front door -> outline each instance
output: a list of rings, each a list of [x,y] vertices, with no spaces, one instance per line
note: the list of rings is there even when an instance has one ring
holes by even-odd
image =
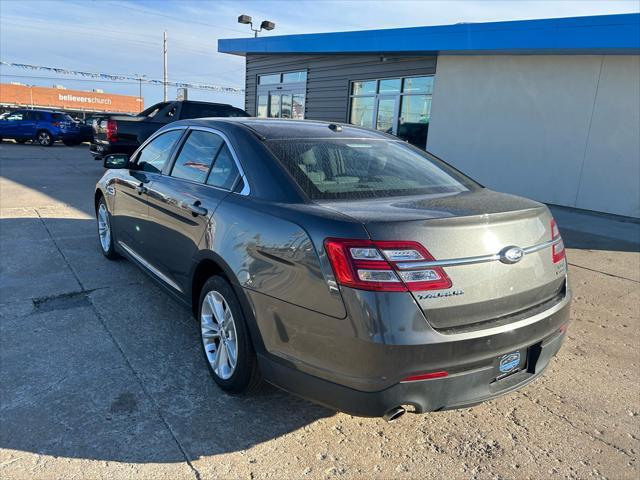
[[[176,156],[173,166],[155,180],[149,191],[149,214],[152,226],[151,236],[154,240],[150,255],[151,261],[159,268],[169,284],[181,292],[187,289],[194,257],[198,251],[210,219],[220,203],[230,192],[237,180],[239,173],[229,147],[221,136],[213,131],[194,127],[190,131]]]
[[[112,216],[117,241],[121,243],[124,249],[139,260],[144,259],[149,242],[153,241],[148,234],[149,227],[148,206],[148,190],[154,179],[159,175],[170,156],[173,149],[184,130],[180,129],[166,132],[156,137],[139,151],[132,160],[131,169],[115,181],[115,206]]]
[[[19,133],[21,125],[24,120],[25,111],[16,111],[9,114],[2,123],[2,136],[9,138],[19,138]]]
[[[39,120],[40,112],[26,111],[23,116],[23,120],[20,122],[18,134],[17,136],[24,139],[30,139],[35,137],[37,120]]]

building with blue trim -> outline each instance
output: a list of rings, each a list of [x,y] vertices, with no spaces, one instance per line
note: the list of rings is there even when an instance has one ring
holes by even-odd
[[[246,110],[256,116],[312,119],[351,123],[386,131],[435,153],[488,187],[531,197],[543,202],[640,218],[640,14],[614,15],[452,25],[219,40],[218,51],[246,57]]]

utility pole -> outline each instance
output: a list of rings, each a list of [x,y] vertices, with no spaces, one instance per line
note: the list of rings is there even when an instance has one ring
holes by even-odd
[[[138,95],[139,106],[143,107],[142,88],[142,82],[146,75],[142,74],[136,74],[137,78],[139,82],[139,97]]]
[[[163,56],[164,72],[163,76],[164,94],[164,101],[167,102],[168,100],[168,76],[167,53],[167,33],[168,32],[164,31],[163,36]]]

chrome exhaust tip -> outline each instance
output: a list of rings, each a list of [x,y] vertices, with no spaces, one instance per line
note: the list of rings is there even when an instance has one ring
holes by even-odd
[[[388,411],[383,415],[383,419],[388,422],[392,422],[398,419],[406,413],[406,409],[401,406],[398,406],[393,408]]]

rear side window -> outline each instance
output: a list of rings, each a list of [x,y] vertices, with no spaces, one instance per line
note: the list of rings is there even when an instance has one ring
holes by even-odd
[[[177,140],[181,137],[183,130],[171,130],[156,137],[142,149],[138,156],[137,163],[139,169],[147,172],[156,173],[160,173],[169,157],[174,146]]]
[[[371,198],[411,195],[456,193],[477,188],[477,184],[429,154],[415,149],[400,141],[381,139],[314,139],[306,140],[275,140],[267,142],[269,148],[285,167],[305,193],[312,199],[348,199]]]
[[[231,107],[219,105],[213,105],[193,103],[186,103],[182,105],[181,118],[184,119],[203,118],[210,117],[245,117],[249,115],[242,110]]]
[[[195,130],[197,131],[192,131],[182,147],[170,175],[174,177],[204,183],[212,163],[221,147],[224,142],[220,136],[213,133]]]
[[[226,144],[224,144],[217,157],[210,174],[207,180],[207,184],[222,188],[229,190],[232,188],[239,174],[239,172],[230,150]]]

